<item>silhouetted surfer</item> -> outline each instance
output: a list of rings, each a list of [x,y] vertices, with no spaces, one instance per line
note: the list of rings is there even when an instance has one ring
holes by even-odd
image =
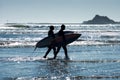
[[[52,46],[52,43],[49,47],[48,45],[48,49],[46,53],[43,57],[46,58],[46,57],[51,50],[52,48],[54,52],[54,56],[56,52],[56,48]],[[54,40],[55,36],[53,30],[54,30],[54,26],[50,26],[50,29],[48,33],[48,36],[53,38]]]
[[[65,36],[63,30],[65,30],[65,25],[63,24],[62,23],[60,31],[58,32],[58,36],[62,36],[63,37],[63,41],[62,45],[58,47],[55,55],[54,54],[54,59],[55,59],[57,55],[60,50],[61,46],[64,50],[66,60],[67,59],[69,59],[67,52],[66,44],[67,46]]]

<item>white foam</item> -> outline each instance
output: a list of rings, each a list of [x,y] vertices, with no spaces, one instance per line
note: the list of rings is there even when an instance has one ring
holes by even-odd
[[[76,41],[68,45],[99,45],[110,44],[108,43],[100,42],[94,41]]]
[[[105,35],[112,36],[119,36],[120,34],[120,30],[119,32],[115,32],[111,31],[113,32],[105,32],[101,33],[101,35]]]
[[[0,29],[18,29],[14,27],[9,27],[5,26],[4,28],[4,26],[0,26]]]
[[[27,56],[29,57],[16,57],[8,58],[7,61],[22,62],[31,61],[40,61],[38,60],[42,61],[43,60],[47,60],[45,58],[39,57],[31,57]]]
[[[0,24],[0,29],[17,29],[14,27],[8,27],[8,26],[4,24]]]
[[[3,45],[0,45],[0,47],[24,47],[31,46],[35,46],[36,42],[12,42],[10,43],[3,43]]]

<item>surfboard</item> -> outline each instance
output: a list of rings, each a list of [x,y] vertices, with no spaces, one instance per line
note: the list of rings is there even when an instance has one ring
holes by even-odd
[[[58,36],[58,33],[56,33],[55,36],[57,38],[53,39],[52,37],[46,37],[41,40],[37,43],[35,47],[37,47],[34,49],[38,48],[42,48],[50,46],[52,44],[55,46],[60,46],[65,42],[62,40],[62,36]],[[64,31],[65,36],[67,44],[68,44],[76,40],[76,38],[77,40],[79,36],[80,38],[81,34],[77,34],[71,31]],[[55,44],[54,42],[55,40]]]
[[[75,34],[66,34],[65,37],[65,41],[64,41],[62,36],[57,37],[51,42],[52,46],[57,46],[55,47],[66,45],[73,42],[74,41],[78,39],[81,35],[82,34],[77,34],[73,33]]]

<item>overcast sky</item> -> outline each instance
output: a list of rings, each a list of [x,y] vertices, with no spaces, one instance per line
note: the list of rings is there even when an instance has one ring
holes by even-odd
[[[29,22],[50,23],[82,23],[84,21],[91,19],[97,14],[104,16],[107,16],[112,19],[116,21],[120,21],[120,0],[0,0],[0,23],[12,22],[25,23]]]

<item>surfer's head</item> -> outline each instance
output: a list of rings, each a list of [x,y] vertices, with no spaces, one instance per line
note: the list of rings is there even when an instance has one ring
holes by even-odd
[[[61,26],[62,31],[63,30],[65,30],[65,25],[63,23]]]
[[[50,30],[54,30],[54,26],[50,26]]]

